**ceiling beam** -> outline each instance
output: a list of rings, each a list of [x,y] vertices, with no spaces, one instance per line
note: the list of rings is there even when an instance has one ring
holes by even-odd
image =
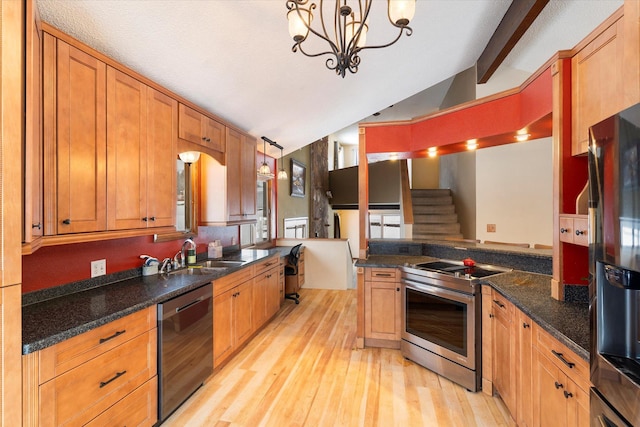
[[[547,4],[549,0],[513,0],[512,3],[477,61],[477,84],[486,83],[516,44]]]

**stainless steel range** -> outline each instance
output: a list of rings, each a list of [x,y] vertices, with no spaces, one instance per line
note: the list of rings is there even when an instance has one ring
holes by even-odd
[[[479,391],[481,383],[481,309],[480,286],[481,278],[512,270],[483,264],[467,265],[460,261],[440,260],[421,264],[405,265],[402,275],[402,296],[403,324],[401,350],[403,356],[461,385],[471,391]]]

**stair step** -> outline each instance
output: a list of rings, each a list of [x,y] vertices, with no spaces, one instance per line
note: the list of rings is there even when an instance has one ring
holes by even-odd
[[[412,200],[413,206],[436,205],[449,205],[453,203],[452,196],[423,197],[413,197],[412,195]]]
[[[460,224],[456,223],[447,223],[443,224],[413,224],[413,232],[414,236],[417,234],[456,234],[460,233]]]
[[[447,240],[447,238],[456,239],[462,239],[464,235],[460,234],[428,234],[424,233],[420,234],[416,234],[414,231],[412,238],[414,240]]]
[[[414,224],[423,224],[446,223],[457,223],[458,219],[457,214],[453,213],[445,214],[414,214]]]
[[[455,214],[455,206],[452,204],[448,205],[422,205],[418,206],[414,205],[413,210],[414,216],[418,215],[431,214],[441,215],[448,214]]]
[[[411,189],[411,193],[412,197],[434,197],[451,196],[451,189]]]

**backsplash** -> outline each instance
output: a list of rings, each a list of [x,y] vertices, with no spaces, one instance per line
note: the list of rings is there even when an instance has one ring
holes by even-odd
[[[79,281],[90,279],[90,264],[92,260],[106,259],[106,274],[110,275],[138,268],[143,264],[138,255],[146,254],[162,259],[166,257],[173,257],[181,248],[183,241],[179,240],[159,243],[154,243],[152,235],[138,237],[54,246],[41,248],[31,255],[23,255],[22,260],[22,294]],[[206,253],[208,242],[218,239],[222,241],[223,246],[229,246],[239,241],[239,226],[229,226],[227,227],[199,227],[197,236],[194,240],[197,245],[197,254]]]

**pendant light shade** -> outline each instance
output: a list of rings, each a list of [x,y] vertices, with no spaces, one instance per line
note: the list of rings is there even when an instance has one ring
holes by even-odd
[[[288,175],[286,171],[284,170],[283,155],[283,150],[281,147],[280,168],[277,175],[278,180],[284,180],[288,179]]]
[[[195,163],[199,159],[200,155],[200,152],[196,151],[186,151],[188,152],[183,152],[179,153],[179,157],[184,163],[189,164]]]

